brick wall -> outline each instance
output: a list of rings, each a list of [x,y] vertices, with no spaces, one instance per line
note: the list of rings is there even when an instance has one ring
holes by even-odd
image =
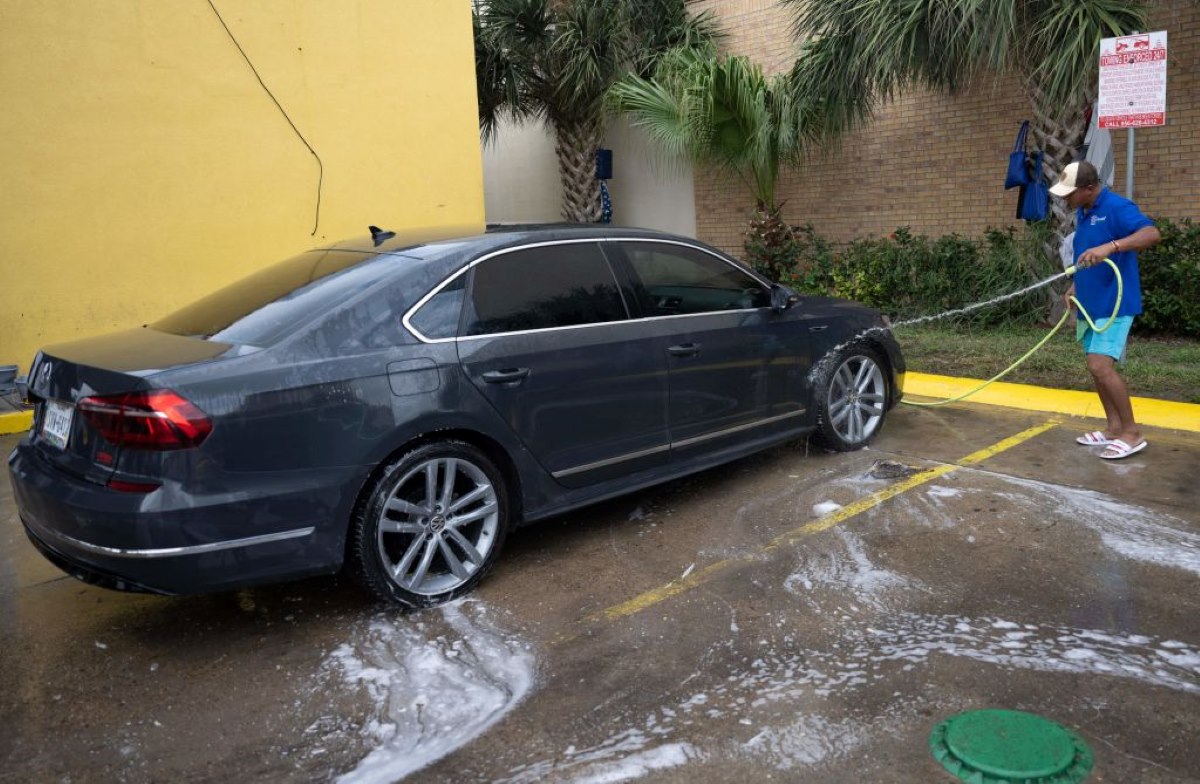
[[[690,11],[697,14],[707,10],[713,13],[728,36],[725,49],[734,54],[747,55],[762,66],[766,73],[775,73],[790,68],[794,61],[797,48],[789,32],[792,16],[777,0],[685,0]]]
[[[989,226],[1015,225],[1016,190],[1002,189],[1006,159],[1021,120],[1032,116],[1029,105],[1015,79],[989,80],[953,97],[920,89],[910,91],[881,109],[872,125],[846,137],[838,147],[782,176],[777,194],[785,219],[794,224],[812,223],[820,234],[837,241],[888,234],[902,224],[931,235],[955,232],[975,237]],[[1137,131],[1136,198],[1149,215],[1200,220],[1200,47],[1200,6],[1190,0],[1164,0],[1152,4],[1150,30],[1169,30],[1168,126]],[[790,35],[791,16],[772,0],[696,0],[688,5],[697,11],[711,9],[731,36],[725,48],[732,53],[749,55],[771,72],[789,68],[796,50]],[[748,189],[738,180],[700,169],[695,174],[698,237],[723,249],[741,256],[742,236],[753,203]],[[1125,131],[1114,132],[1117,190],[1125,192]]]

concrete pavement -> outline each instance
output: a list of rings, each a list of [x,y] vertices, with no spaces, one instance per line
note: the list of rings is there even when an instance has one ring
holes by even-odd
[[[1092,421],[962,403],[935,410],[897,409],[871,449],[849,454],[808,453],[794,444],[514,533],[498,567],[470,601],[417,615],[379,609],[353,587],[328,579],[193,599],[114,594],[64,578],[22,539],[7,482],[0,483],[0,707],[0,780],[323,780],[350,773],[350,780],[489,781],[951,781],[932,761],[926,739],[935,722],[962,710],[1001,706],[1040,713],[1080,732],[1096,752],[1095,782],[1200,781],[1200,702],[1200,496],[1195,479],[1200,443],[1193,433],[1147,427],[1151,448],[1125,461],[1107,463],[1071,440]]]

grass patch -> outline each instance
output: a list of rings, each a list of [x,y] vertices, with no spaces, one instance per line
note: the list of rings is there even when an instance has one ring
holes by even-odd
[[[1047,328],[1014,326],[1002,327],[951,326],[932,324],[899,328],[895,334],[903,350],[909,371],[983,379],[999,373],[1045,336]],[[1125,365],[1120,368],[1132,395],[1200,404],[1200,342],[1138,337],[1130,337]],[[1063,389],[1089,390],[1093,388],[1081,348],[1075,340],[1073,327],[1065,326],[1046,345],[1006,377],[1003,381]]]

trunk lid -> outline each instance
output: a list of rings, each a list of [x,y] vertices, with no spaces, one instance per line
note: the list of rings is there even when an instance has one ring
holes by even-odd
[[[76,407],[83,398],[143,391],[154,388],[148,377],[165,369],[218,359],[233,347],[228,344],[173,335],[146,328],[141,328],[50,346],[38,353],[29,373],[29,396],[36,406],[30,440],[41,458],[69,474],[100,484],[107,482],[118,462],[120,448],[108,442]]]

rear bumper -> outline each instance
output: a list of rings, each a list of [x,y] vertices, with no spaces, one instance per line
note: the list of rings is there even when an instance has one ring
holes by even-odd
[[[199,494],[168,485],[148,495],[122,493],[65,475],[46,463],[24,442],[8,458],[16,502],[25,531],[37,549],[56,566],[85,581],[111,588],[169,594],[196,594],[333,572],[341,566],[349,510],[357,490],[357,470],[324,471],[319,482],[308,472],[273,473],[265,477],[245,478],[221,491]]]

